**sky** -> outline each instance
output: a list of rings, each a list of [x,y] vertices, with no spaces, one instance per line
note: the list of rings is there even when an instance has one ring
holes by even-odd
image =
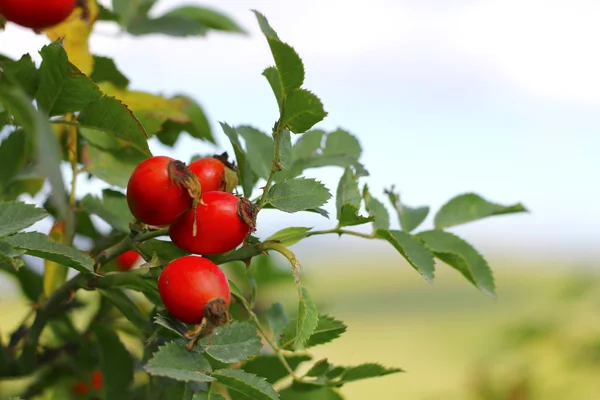
[[[475,192],[489,200],[503,204],[523,203],[531,213],[491,218],[451,229],[481,249],[499,254],[534,254],[540,257],[591,259],[600,254],[600,179],[600,134],[600,54],[596,48],[600,30],[600,2],[589,0],[443,0],[378,0],[349,2],[334,0],[159,1],[153,12],[157,15],[178,5],[194,3],[218,9],[235,19],[249,35],[211,34],[203,38],[173,38],[156,35],[138,38],[118,34],[111,25],[98,24],[90,46],[93,53],[112,57],[130,80],[133,89],[165,94],[186,93],[204,106],[222,149],[231,150],[217,123],[249,124],[268,132],[278,114],[271,90],[260,72],[273,63],[268,46],[250,10],[255,9],[265,14],[282,40],[292,45],[303,59],[306,71],[305,86],[321,98],[329,115],[318,127],[325,129],[343,128],[356,135],[363,146],[363,162],[371,174],[366,180],[373,194],[384,200],[383,189],[395,184],[405,203],[412,206],[429,205],[434,211],[456,194]],[[37,52],[48,40],[11,24],[0,36],[0,52],[17,58],[27,51],[39,60]],[[259,220],[259,232],[266,235],[291,224],[327,228],[336,223],[307,213],[283,216],[266,210]],[[187,160],[194,154],[212,152],[214,148],[183,137],[172,150],[153,141],[151,151]],[[319,178],[334,191],[342,171],[337,168],[307,171],[307,176]],[[81,191],[99,192],[102,186],[80,186]],[[433,212],[423,227],[432,227]],[[325,207],[334,212],[334,202]]]

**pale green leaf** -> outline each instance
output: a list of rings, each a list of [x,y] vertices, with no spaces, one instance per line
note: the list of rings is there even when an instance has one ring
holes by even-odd
[[[45,218],[47,214],[44,210],[33,205],[14,201],[8,202],[0,202],[0,237],[16,233],[28,227]]]
[[[435,264],[433,256],[426,246],[419,240],[413,236],[405,232],[396,230],[389,230],[377,229],[376,236],[385,240],[392,244],[401,255],[426,279],[431,282],[434,278]]]
[[[268,193],[267,200],[271,205],[280,210],[290,213],[312,209],[322,206],[331,198],[330,192],[322,183],[310,178],[295,178],[278,183],[272,186]]]
[[[278,231],[266,239],[266,241],[277,241],[287,247],[292,245],[298,242],[304,238],[308,236],[308,232],[313,228],[307,227],[289,227]]]
[[[181,381],[208,382],[214,381],[216,377],[212,377],[206,374],[211,372],[211,367],[208,361],[197,351],[189,351],[182,345],[174,342],[170,342],[158,348],[158,350],[144,367],[145,371],[154,376],[162,376]]]
[[[327,116],[327,113],[324,109],[321,100],[315,95],[309,91],[304,89],[295,89],[287,95],[283,110],[283,123],[291,132],[298,133],[302,133],[307,131]]]
[[[203,346],[206,346],[204,350],[213,358],[224,363],[236,363],[247,359],[257,354],[260,350],[262,346],[261,338],[257,334],[256,328],[246,322],[237,322],[237,321],[215,329],[214,336],[210,335],[202,339],[198,343]]]
[[[212,376],[218,380],[222,384],[230,389],[257,400],[275,400],[279,399],[279,395],[265,379],[244,371],[237,369],[221,369],[213,372]]]

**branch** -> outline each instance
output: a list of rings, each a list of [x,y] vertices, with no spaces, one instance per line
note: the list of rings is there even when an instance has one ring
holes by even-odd
[[[283,129],[283,118],[280,118],[272,134],[274,141],[274,154],[272,162],[272,168],[269,175],[266,183],[263,189],[263,193],[256,205],[256,215],[262,208],[266,202],[268,193],[270,189],[273,184],[274,178],[277,172],[281,171],[281,133]]]

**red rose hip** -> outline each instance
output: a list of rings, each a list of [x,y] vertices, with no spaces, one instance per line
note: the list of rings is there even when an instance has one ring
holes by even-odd
[[[192,207],[194,195],[201,193],[197,179],[187,168],[183,162],[164,156],[155,156],[142,161],[135,169],[130,177],[127,188],[127,200],[130,211],[137,220],[149,225],[166,225],[171,223]]]
[[[184,256],[173,261],[164,268],[158,279],[158,288],[160,296],[165,307],[174,317],[187,324],[200,324],[207,311],[215,308],[211,306],[216,304],[222,313],[226,313],[230,303],[231,297],[229,283],[224,273],[218,266],[208,259],[197,256]]]
[[[128,250],[117,257],[116,262],[117,269],[120,271],[127,271],[131,269],[138,261],[142,257],[138,253],[132,250]]]
[[[170,226],[169,235],[174,244],[186,251],[202,255],[221,254],[232,250],[241,244],[253,226],[252,215],[252,205],[249,201],[241,199],[231,193],[214,191],[203,193],[202,200],[197,206],[195,210],[190,210]],[[193,233],[194,213],[196,213],[197,231],[195,237]]]
[[[7,20],[24,27],[39,30],[57,25],[67,19],[75,9],[76,5],[76,0],[0,0],[0,14]]]
[[[203,192],[220,191],[232,192],[234,187],[238,184],[237,174],[234,170],[232,165],[227,161],[227,152],[221,155],[217,155],[213,157],[209,157],[201,158],[190,163],[188,167],[198,178]]]

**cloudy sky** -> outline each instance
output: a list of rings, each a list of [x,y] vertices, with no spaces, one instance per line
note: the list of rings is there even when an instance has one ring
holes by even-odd
[[[592,0],[430,0],[412,1],[394,0],[348,1],[328,0],[264,0],[186,1],[216,8],[235,18],[250,34],[242,35],[211,34],[207,38],[177,39],[159,36],[136,38],[116,35],[112,26],[98,24],[91,45],[94,53],[113,57],[136,89],[167,94],[187,93],[204,105],[224,149],[230,149],[216,121],[252,125],[267,131],[276,118],[276,104],[261,71],[272,63],[269,50],[249,9],[256,9],[265,14],[281,38],[293,46],[304,60],[307,75],[305,86],[321,97],[330,116],[319,126],[325,129],[343,128],[359,136],[364,152],[363,160],[372,175],[366,180],[375,194],[394,183],[408,205],[430,205],[435,210],[453,195],[472,190],[498,203],[524,202],[532,214],[499,217],[463,226],[454,231],[484,249],[499,251],[533,252],[549,256],[598,255],[600,239],[600,157],[600,57],[597,42],[600,32],[600,2]],[[27,51],[34,54],[48,39],[11,25],[0,36],[0,51],[16,57]],[[260,232],[269,233],[291,223],[325,228],[334,222],[304,214],[280,218],[265,213],[260,222]],[[181,159],[213,149],[188,140],[180,140],[174,154]],[[342,171],[330,168],[322,173],[310,171],[309,176],[318,176],[333,190]],[[155,10],[156,14],[185,2],[161,0]],[[153,143],[154,154],[172,154],[169,149]]]

